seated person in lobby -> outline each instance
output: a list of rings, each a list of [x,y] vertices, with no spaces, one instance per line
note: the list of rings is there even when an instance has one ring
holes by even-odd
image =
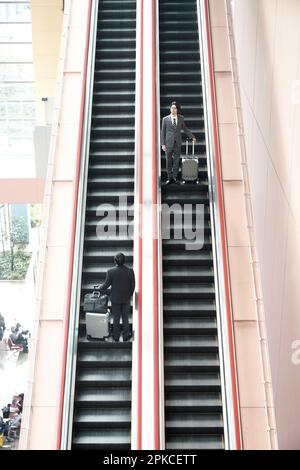
[[[6,327],[5,324],[5,320],[1,313],[0,314],[0,341],[2,341]]]

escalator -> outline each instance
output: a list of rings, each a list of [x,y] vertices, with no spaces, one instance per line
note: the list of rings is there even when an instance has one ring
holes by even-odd
[[[185,250],[186,239],[179,240],[173,237],[178,221],[171,219],[171,238],[163,240],[162,252],[163,258],[164,369],[165,385],[165,449],[224,449],[224,428],[223,421],[217,321],[213,265],[207,166],[205,140],[203,104],[201,84],[201,71],[196,0],[159,0],[160,81],[160,109],[161,117],[168,116],[170,103],[174,100],[179,102],[187,125],[196,136],[195,154],[199,156],[200,170],[200,185],[189,183],[179,186],[172,184],[162,188],[162,204],[180,203],[180,212],[184,204],[205,204],[204,245],[200,251]],[[166,180],[166,158],[162,151],[162,181]],[[195,228],[195,207],[193,207],[193,228]],[[182,153],[186,151],[183,145]]]
[[[104,281],[107,269],[113,266],[114,255],[121,250],[126,256],[126,265],[133,266],[133,240],[122,233],[120,239],[118,230],[133,224],[133,217],[129,217],[127,222],[120,221],[117,226],[117,233],[106,238],[105,234],[99,236],[96,232],[97,225],[101,224],[101,218],[95,213],[101,204],[109,204],[118,210],[126,209],[119,205],[119,196],[126,196],[128,205],[133,204],[134,194],[135,85],[136,11],[136,0],[102,0],[99,1],[97,38],[95,60],[94,82],[88,175],[82,275],[81,298],[93,290],[93,286]],[[86,338],[85,318],[81,305],[80,312],[72,441],[72,449],[131,449],[131,367],[132,343],[95,340]]]

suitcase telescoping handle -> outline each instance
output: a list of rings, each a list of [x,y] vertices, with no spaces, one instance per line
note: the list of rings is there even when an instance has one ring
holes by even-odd
[[[94,290],[92,294],[93,297],[96,298],[100,298],[100,293],[101,292],[97,291]]]
[[[99,299],[100,295],[99,288],[100,288],[100,284],[96,285],[94,285],[93,293],[93,297],[98,297]]]
[[[188,158],[188,151],[189,141],[190,140],[186,139],[186,155]],[[194,157],[194,140],[192,140],[192,157]]]

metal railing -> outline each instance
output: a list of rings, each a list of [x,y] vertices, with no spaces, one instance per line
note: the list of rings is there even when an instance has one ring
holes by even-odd
[[[69,323],[64,392],[62,420],[61,449],[70,449],[71,447],[73,420],[74,400],[76,366],[78,339],[80,307],[81,284],[83,255],[84,233],[83,227],[85,219],[87,187],[89,159],[90,137],[94,76],[94,70],[96,46],[97,29],[98,9],[98,2],[92,1],[89,41],[86,82],[82,136],[80,166],[77,206],[74,252]]]
[[[142,173],[142,156],[141,149],[142,127],[142,82],[142,33],[143,2],[137,0],[136,7],[136,64],[135,105],[135,143],[134,166],[135,170],[134,175],[134,235],[133,258],[133,267],[136,274],[136,291],[133,302],[133,308],[132,325],[133,331],[132,358],[132,384],[131,433],[131,448],[135,450],[140,450],[142,445],[142,263],[142,242],[141,235],[142,216],[141,211]]]
[[[159,416],[160,438],[160,449],[165,449],[165,408],[164,385],[164,339],[163,316],[163,278],[162,255],[162,235],[161,204],[161,152],[160,129],[160,64],[159,41],[159,0],[156,0],[155,10],[156,26],[156,119],[157,125],[156,129],[157,141],[157,179],[156,183],[157,187],[157,231],[158,235],[157,242],[158,274],[157,284],[158,294],[158,326],[159,348]]]

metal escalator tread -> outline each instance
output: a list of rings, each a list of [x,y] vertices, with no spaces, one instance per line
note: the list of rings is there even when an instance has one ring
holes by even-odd
[[[93,101],[90,143],[90,150],[85,221],[81,293],[81,298],[96,285],[104,281],[107,269],[112,267],[113,257],[118,250],[126,254],[128,266],[133,264],[133,244],[130,238],[118,237],[118,233],[110,238],[96,234],[96,227],[101,226],[101,219],[96,212],[101,203],[109,204],[122,211],[123,205],[119,206],[119,196],[127,196],[127,203],[132,205],[134,190],[134,142],[135,98],[135,32],[136,0],[99,0],[98,26],[96,46]],[[81,303],[77,357],[72,442],[72,449],[94,450],[105,449],[131,449],[131,379],[132,343],[91,340],[86,339],[86,325]],[[119,227],[123,229],[133,224],[133,217],[128,217],[127,223],[122,222]]]
[[[201,203],[205,205],[204,234],[204,247],[199,251],[185,250],[185,240],[174,240],[174,222],[171,218],[170,234],[171,240],[163,239],[163,287],[165,407],[165,425],[166,449],[224,449],[224,435],[217,326],[211,237],[209,196],[208,192],[206,155],[203,120],[203,109],[202,88],[196,0],[181,1],[177,0],[159,0],[160,74],[160,97],[161,117],[168,115],[170,102],[174,100],[180,102],[187,125],[196,136],[195,154],[206,158],[200,160],[200,186],[188,182],[183,186],[170,185],[162,188],[162,203],[171,204]],[[166,180],[166,165],[165,156],[162,151],[162,181]],[[195,214],[194,208],[189,211]]]

